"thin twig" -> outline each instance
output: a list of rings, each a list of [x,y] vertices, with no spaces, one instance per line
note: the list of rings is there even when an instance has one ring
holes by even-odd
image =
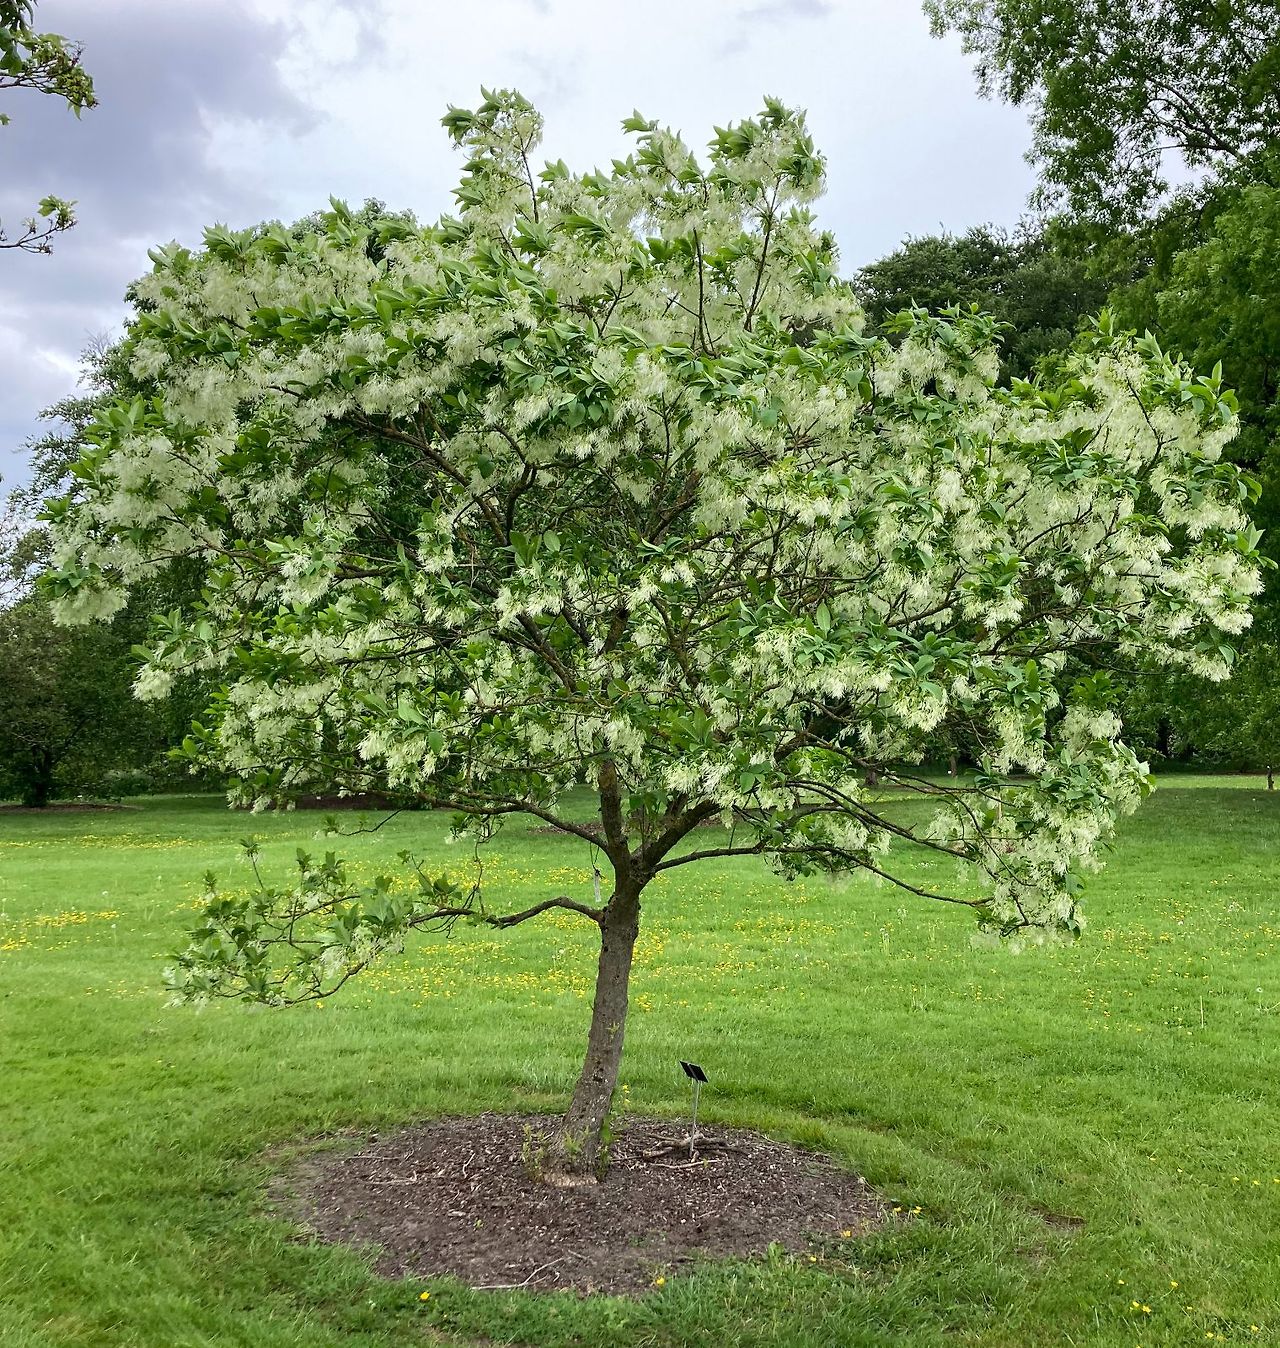
[[[512,1290],[525,1287],[547,1269],[576,1253],[571,1251],[565,1254],[547,1262],[537,1268],[519,1283],[475,1285],[474,1290]]]

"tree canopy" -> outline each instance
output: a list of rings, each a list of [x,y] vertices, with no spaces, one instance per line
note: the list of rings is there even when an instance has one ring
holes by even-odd
[[[410,931],[468,918],[506,927],[558,906],[600,926],[601,953],[587,1056],[564,1128],[567,1169],[594,1164],[621,1053],[628,975],[645,885],[664,870],[714,856],[763,855],[786,874],[856,870],[894,878],[896,848],[915,844],[955,864],[956,876],[919,896],[967,905],[995,932],[1079,931],[1078,891],[1117,815],[1138,802],[1146,777],[1109,708],[1108,661],[1145,655],[1221,677],[1258,582],[1247,478],[1220,457],[1236,426],[1230,393],[1102,318],[1060,387],[1000,386],[993,320],[969,311],[900,314],[894,342],[864,334],[862,311],[810,209],[825,172],[800,114],[770,100],[758,117],[718,130],[704,165],[675,133],[633,114],[634,151],[603,173],[531,166],[542,119],[519,94],[501,92],[444,119],[467,158],[455,216],[425,228],[396,218],[365,225],[336,202],[314,231],[209,229],[202,249],[157,248],[128,342],[133,370],[160,392],[109,407],[93,426],[76,496],[51,510],[56,538],[50,589],[66,622],[109,617],[154,569],[188,556],[206,568],[203,595],[158,622],[139,685],[154,696],[185,670],[218,670],[225,687],[187,747],[236,773],[238,795],[262,803],[332,781],[453,808],[459,832],[485,838],[504,817],[525,811],[602,850],[613,876],[603,902],[569,895],[503,915],[417,864],[415,886],[355,885],[337,857],[301,860],[296,884],[239,897],[211,893],[204,922],[171,973],[178,997],[241,996],[273,1002],[325,995]],[[983,755],[976,779],[939,785],[916,767],[930,732],[946,717],[962,718]],[[866,784],[869,774],[932,808],[907,819]],[[585,782],[598,806],[587,822],[563,807],[566,791]],[[734,825],[727,837],[693,844],[694,828],[717,817]]]
[[[877,327],[915,305],[934,312],[954,305],[976,306],[1002,323],[1001,354],[1005,374],[1031,378],[1043,358],[1072,346],[1084,316],[1099,311],[1105,303],[1108,285],[1091,272],[1086,259],[1060,247],[1052,230],[1026,228],[1013,235],[985,226],[975,226],[960,234],[908,238],[897,251],[860,269],[854,284],[872,325]]]
[[[97,105],[92,80],[81,64],[82,47],[56,34],[38,32],[33,28],[35,0],[0,0],[0,91],[20,89],[61,97],[78,118],[83,110]],[[51,252],[51,238],[75,225],[74,202],[49,194],[39,202],[34,215],[24,221],[21,232],[10,236],[0,222],[0,248],[42,253]],[[11,121],[8,114],[0,113],[0,127]]]
[[[1030,107],[1035,137],[1031,157],[1042,173],[1032,204],[1060,212],[1037,228],[1055,272],[1085,272],[1091,312],[1102,293],[1122,324],[1151,332],[1169,350],[1183,353],[1200,369],[1218,365],[1239,397],[1240,431],[1228,453],[1262,482],[1261,495],[1250,506],[1251,521],[1264,530],[1263,549],[1276,562],[1274,486],[1280,471],[1280,400],[1276,392],[1280,335],[1274,322],[1276,190],[1280,182],[1280,7],[1272,0],[1223,0],[1203,5],[1171,0],[1139,6],[1072,0],[1027,4],[1001,0],[927,0],[936,33],[954,31],[976,57],[982,90]],[[1277,594],[1274,579],[1258,610],[1263,619],[1241,644],[1243,680],[1226,690],[1158,665],[1138,675],[1126,690],[1122,714],[1140,741],[1165,756],[1261,767],[1275,758],[1267,728],[1274,699],[1262,671],[1274,668]],[[957,247],[948,256],[975,298],[1003,317],[1013,317],[983,293],[991,270]],[[898,254],[866,270],[917,269],[911,243]],[[1016,372],[1024,336],[1010,335],[1009,363]],[[1031,286],[1032,314],[1042,312],[1045,298]],[[1245,681],[1258,697],[1242,715]],[[1037,353],[1047,374],[1056,358]]]
[[[1169,154],[1178,154],[1187,166],[1220,174],[1250,164],[1273,143],[1280,120],[1280,8],[1274,0],[1156,0],[1136,6],[1108,0],[924,0],[936,34],[956,32],[976,59],[981,89],[1033,110],[1033,159],[1044,175],[1036,196],[1040,203],[1115,222],[1130,222],[1144,214],[1169,189]]]
[[[1275,522],[1275,490],[1280,483],[1280,188],[1257,183],[1247,186],[1220,208],[1194,245],[1178,252],[1156,294],[1155,307],[1160,330],[1195,362],[1221,361],[1230,371],[1243,408],[1247,408],[1237,453],[1263,477],[1265,503],[1271,506],[1268,528]]]

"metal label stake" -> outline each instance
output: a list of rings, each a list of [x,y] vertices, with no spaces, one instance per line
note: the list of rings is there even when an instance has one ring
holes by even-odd
[[[680,1064],[686,1076],[691,1080],[693,1096],[692,1117],[692,1124],[689,1141],[689,1148],[691,1160],[694,1154],[697,1137],[697,1117],[699,1098],[701,1085],[706,1083],[708,1079],[702,1067],[696,1064],[681,1060]]]

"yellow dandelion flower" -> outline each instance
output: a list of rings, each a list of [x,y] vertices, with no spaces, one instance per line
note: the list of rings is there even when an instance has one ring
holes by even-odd
[[[1179,1282],[1175,1280],[1171,1280],[1169,1284],[1170,1288],[1175,1289],[1179,1286]]]
[[[420,1301],[424,1302],[430,1299],[431,1294],[429,1290],[425,1290],[420,1293],[419,1298]]]
[[[852,1233],[851,1229],[843,1229],[840,1233],[841,1237],[846,1239],[851,1237]]]
[[[664,1276],[660,1275],[653,1280],[653,1285],[657,1287],[661,1287],[665,1285],[666,1280]]]

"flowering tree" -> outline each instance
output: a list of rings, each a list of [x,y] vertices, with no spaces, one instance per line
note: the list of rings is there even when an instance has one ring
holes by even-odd
[[[235,772],[241,797],[274,801],[316,783],[382,791],[455,810],[457,831],[487,837],[506,816],[523,812],[600,847],[613,873],[603,901],[562,896],[501,914],[419,864],[413,891],[351,879],[338,857],[301,858],[296,882],[237,899],[211,894],[201,927],[169,975],[180,999],[235,996],[277,1003],[327,995],[411,930],[468,918],[504,928],[561,908],[600,928],[598,974],[585,1063],[563,1126],[560,1172],[592,1171],[622,1052],[629,973],[645,887],[658,873],[713,857],[761,854],[787,874],[857,869],[893,878],[903,848],[930,848],[977,878],[920,897],[966,904],[995,932],[1079,930],[1075,893],[1115,819],[1144,793],[1145,769],[1121,741],[1102,668],[1113,655],[1151,655],[1221,676],[1258,581],[1242,476],[1218,454],[1235,427],[1230,394],[1102,321],[1064,388],[995,387],[994,323],[975,313],[903,314],[895,341],[863,338],[861,313],[807,207],[824,182],[802,115],[769,101],[759,117],[717,132],[704,166],[674,133],[633,115],[636,151],[605,174],[530,168],[542,121],[521,96],[502,92],[444,122],[468,155],[457,215],[427,229],[396,219],[363,228],[337,203],[315,232],[208,230],[203,250],[157,249],[130,338],[134,370],[163,393],[113,407],[99,419],[75,496],[56,508],[53,590],[66,622],[108,616],[147,572],[177,556],[200,558],[207,573],[202,600],[159,621],[137,687],[158,696],[178,671],[219,669],[224,691],[187,746]],[[976,779],[939,785],[911,766],[943,718],[962,721],[986,758]],[[886,785],[933,804],[918,826],[881,804]],[[564,812],[563,793],[585,782],[599,805],[588,823]],[[694,828],[718,817],[736,823],[728,839],[690,843]]]

